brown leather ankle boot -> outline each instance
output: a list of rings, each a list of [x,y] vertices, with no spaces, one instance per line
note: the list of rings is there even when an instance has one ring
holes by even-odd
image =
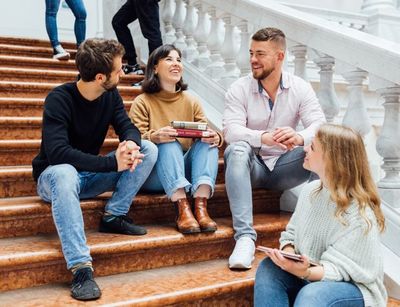
[[[174,203],[177,213],[177,217],[176,221],[178,230],[182,233],[184,234],[199,233],[200,231],[200,227],[198,223],[194,217],[188,199],[184,198],[178,200]]]
[[[217,228],[217,224],[209,217],[207,210],[207,198],[197,197],[195,198],[194,211],[194,212],[196,219],[200,225],[201,231],[206,232],[215,232]]]

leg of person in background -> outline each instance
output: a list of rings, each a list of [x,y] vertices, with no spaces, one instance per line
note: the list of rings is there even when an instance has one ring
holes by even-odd
[[[185,161],[186,178],[192,183],[191,192],[192,196],[194,199],[194,214],[196,219],[200,226],[202,232],[215,232],[217,228],[217,224],[210,218],[207,209],[207,200],[213,196],[218,169],[218,147],[212,147],[207,143],[196,141],[191,147],[189,151],[185,153],[184,157]]]
[[[137,63],[137,56],[132,36],[130,31],[128,25],[137,19],[137,14],[135,0],[128,0],[118,11],[114,16],[112,20],[112,25],[115,32],[118,40],[124,47],[126,52],[124,57],[127,61],[129,65],[125,65],[123,69],[125,74],[143,74],[143,72]]]
[[[163,44],[161,35],[159,17],[159,6],[157,0],[136,0],[136,9],[139,22],[142,34],[148,41],[149,55],[157,48]]]
[[[65,0],[72,11],[75,17],[74,31],[76,39],[77,47],[85,40],[86,34],[86,19],[87,15],[83,0]]]
[[[60,60],[67,60],[70,58],[70,54],[64,50],[60,43],[58,39],[57,14],[59,9],[60,4],[60,0],[46,0],[45,5],[46,3],[45,22],[46,26],[46,30],[50,40],[50,42],[53,48],[53,58]]]

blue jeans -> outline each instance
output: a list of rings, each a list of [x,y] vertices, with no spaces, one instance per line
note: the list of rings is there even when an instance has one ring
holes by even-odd
[[[259,265],[256,275],[254,289],[254,307],[265,307],[269,306],[274,307],[285,307],[289,306],[302,307],[364,307],[364,300],[362,294],[358,287],[352,283],[348,282],[323,281],[315,282],[311,282],[303,280],[283,270],[277,266],[267,257]]]
[[[75,22],[74,29],[77,45],[78,46],[85,40],[86,30],[86,10],[84,5],[83,0],[66,0],[66,2],[73,13],[75,17]],[[57,15],[59,8],[61,0],[46,0],[46,12],[45,16],[46,28],[50,41],[53,48],[58,45],[60,45],[58,38]]]
[[[145,156],[142,163],[132,172],[128,170],[121,172],[97,173],[83,171],[79,172],[69,164],[64,164],[49,166],[44,171],[39,177],[37,187],[38,195],[44,200],[52,203],[52,212],[54,221],[61,243],[64,256],[66,260],[68,269],[77,264],[92,260],[86,241],[82,211],[80,205],[80,199],[92,198],[104,192],[114,190],[112,196],[106,204],[105,211],[115,215],[124,215],[128,212],[133,200],[133,199],[150,173],[157,159],[157,148],[153,143],[146,141],[142,141],[141,151]]]
[[[192,195],[202,183],[211,187],[211,196],[213,192],[218,169],[218,150],[216,147],[210,148],[209,144],[199,141],[195,142],[185,154],[179,142],[175,142],[158,144],[158,159],[155,167],[147,180],[143,186],[143,190],[151,192],[160,192],[164,190],[169,199],[179,188],[184,188],[186,192],[190,191]]]
[[[242,236],[247,236],[256,241],[257,235],[253,227],[253,217],[252,188],[265,188],[271,190],[284,190],[292,188],[306,181],[310,176],[310,172],[303,168],[303,164],[305,153],[302,147],[298,147],[291,151],[288,151],[279,158],[272,172],[269,170],[260,157],[255,154],[251,146],[247,142],[242,141],[233,143],[227,147],[224,154],[225,162],[225,178],[226,188],[233,220],[233,227],[235,231],[235,241]]]

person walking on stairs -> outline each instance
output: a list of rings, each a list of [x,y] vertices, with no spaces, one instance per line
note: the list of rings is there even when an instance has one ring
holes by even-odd
[[[325,122],[325,118],[316,96],[310,84],[302,79],[282,70],[282,66],[285,58],[286,42],[285,35],[281,30],[274,28],[265,28],[256,32],[252,37],[250,47],[250,60],[252,73],[234,82],[226,94],[223,118],[223,131],[225,139],[230,145],[226,148],[224,155],[225,161],[225,181],[233,222],[236,244],[233,252],[229,259],[229,267],[235,269],[250,269],[254,258],[255,244],[257,234],[253,227],[253,219],[252,188],[263,188],[275,190],[284,190],[292,188],[308,180],[311,173],[303,168],[302,163],[304,156],[303,146],[309,143],[318,127]],[[303,128],[299,132],[295,130],[301,120]]]
[[[47,33],[49,37],[51,44],[53,48],[53,58],[60,60],[67,60],[70,58],[70,54],[63,48],[58,39],[57,15],[60,5],[61,0],[46,0],[45,2],[46,6],[45,19]],[[74,33],[75,33],[77,48],[85,40],[86,30],[86,17],[87,15],[83,0],[65,0],[75,17]]]
[[[159,17],[159,6],[158,4],[159,0],[128,0],[118,11],[114,16],[112,20],[112,25],[119,42],[125,47],[126,52],[125,57],[128,63],[128,64],[124,66],[124,70],[125,74],[143,74],[143,71],[137,62],[137,55],[131,33],[128,27],[128,25],[138,19],[141,31],[143,35],[148,41],[149,55],[158,47],[162,45]]]
[[[172,45],[163,45],[155,50],[149,57],[145,78],[142,85],[144,93],[136,97],[129,114],[133,122],[143,134],[143,138],[151,141],[157,145],[159,153],[156,165],[143,187],[145,191],[154,192],[165,191],[169,199],[174,203],[177,215],[176,220],[178,230],[185,234],[216,231],[217,225],[208,215],[207,207],[208,199],[213,195],[218,168],[218,146],[222,146],[223,140],[221,135],[209,128],[207,132],[208,136],[195,139],[178,137],[177,130],[171,127],[171,120],[208,123],[200,103],[196,98],[186,92],[187,86],[182,80],[183,66],[181,60],[181,51]],[[189,192],[193,198],[193,209],[187,196]]]
[[[141,141],[140,131],[132,124],[124,108],[122,99],[116,87],[123,72],[122,67],[123,46],[115,40],[90,39],[83,42],[77,51],[76,64],[81,77],[79,81],[66,83],[55,88],[46,97],[43,116],[42,140],[39,154],[32,160],[33,175],[37,183],[37,194],[45,201],[51,203],[53,217],[60,240],[67,267],[73,274],[71,295],[78,300],[89,300],[99,298],[102,293],[93,278],[92,258],[86,241],[82,211],[80,205],[80,199],[92,198],[107,191],[114,191],[105,208],[105,212],[100,223],[100,231],[130,235],[146,235],[146,229],[134,223],[127,215],[133,199],[150,173],[157,159],[157,147],[149,141]],[[104,156],[98,154],[111,124],[120,140],[117,150]]]
[[[266,253],[268,257],[261,262],[257,270],[254,291],[254,307],[277,307],[302,306],[313,307],[344,306],[361,307],[368,306],[387,307],[387,294],[383,281],[384,277],[381,235],[385,227],[385,220],[378,191],[370,172],[364,143],[360,134],[349,128],[340,125],[326,124],[321,126],[311,144],[305,147],[304,168],[317,174],[320,179],[309,183],[302,189],[295,211],[280,238],[280,250],[275,249]],[[301,255],[300,261],[294,261],[283,257],[281,251]]]

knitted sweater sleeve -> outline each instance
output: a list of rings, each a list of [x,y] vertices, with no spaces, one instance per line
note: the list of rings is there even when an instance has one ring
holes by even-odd
[[[331,242],[329,242],[326,250],[321,256],[320,262],[324,268],[324,273],[323,280],[340,281],[352,281],[357,283],[366,284],[375,282],[381,271],[380,248],[379,232],[375,222],[370,230],[366,233],[366,222],[359,218],[358,211],[351,220],[347,220],[348,225],[342,225],[341,229],[334,235]],[[369,216],[369,220],[373,220],[374,216]]]
[[[131,120],[139,130],[142,135],[142,139],[149,140],[150,140],[150,135],[156,130],[151,130],[150,127],[150,116],[149,111],[144,100],[142,100],[139,96],[137,97],[136,97],[131,107],[129,112],[129,116]]]

